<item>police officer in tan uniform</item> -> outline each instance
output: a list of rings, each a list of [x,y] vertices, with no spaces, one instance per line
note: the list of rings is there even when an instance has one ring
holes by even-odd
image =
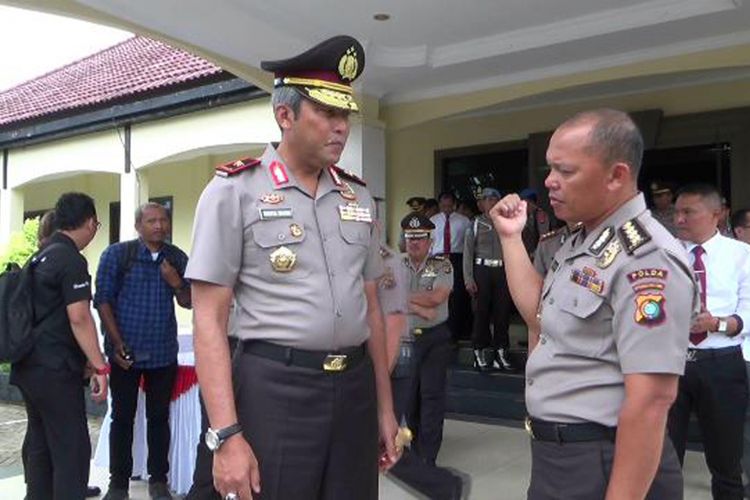
[[[554,257],[556,253],[570,236],[582,228],[582,224],[579,223],[574,225],[565,225],[552,231],[546,233],[541,236],[539,243],[534,253],[533,260],[534,267],[543,278],[546,275],[552,263]]]
[[[661,182],[654,182],[650,184],[651,197],[653,202],[652,216],[665,227],[672,235],[676,235],[676,228],[674,218],[675,213],[673,193],[670,187]]]
[[[409,424],[416,434],[414,449],[427,464],[434,464],[442,441],[443,421],[445,409],[447,370],[451,353],[450,341],[451,335],[446,322],[448,318],[448,298],[453,288],[453,269],[449,259],[443,255],[429,256],[430,247],[433,243],[432,234],[435,224],[421,214],[409,214],[400,222],[407,244],[407,253],[402,262],[407,271],[409,282],[409,329],[415,340],[416,378],[412,394]]]
[[[551,170],[545,182],[557,218],[582,221],[584,227],[567,240],[556,255],[544,281],[533,268],[521,238],[527,212],[525,204],[516,194],[505,197],[490,212],[502,241],[509,284],[515,302],[528,325],[540,324],[541,332],[526,366],[527,429],[531,436],[532,468],[528,499],[681,499],[683,486],[679,463],[670,441],[664,437],[667,414],[677,391],[678,377],[684,370],[691,318],[699,301],[686,252],[650,214],[636,183],[644,146],[640,132],[626,113],[605,109],[580,113],[556,128],[546,154]]]
[[[472,338],[475,369],[482,372],[492,369],[509,371],[513,369],[508,356],[509,338],[509,325],[512,303],[503,268],[502,247],[487,212],[501,197],[499,191],[493,188],[484,188],[479,195],[479,205],[483,213],[475,218],[466,232],[464,240],[463,265],[464,279],[467,292],[472,296],[474,303],[474,312]],[[486,356],[486,349],[492,346],[492,357],[488,360]],[[490,332],[490,324],[492,324],[492,336]]]
[[[196,213],[191,261],[187,273],[193,285],[196,367],[211,427],[204,437],[213,454],[214,487],[224,499],[290,499],[377,498],[378,464],[387,469],[399,458],[395,443],[398,428],[393,412],[385,348],[383,317],[377,298],[377,280],[384,273],[374,221],[375,203],[361,180],[335,166],[348,138],[350,113],[358,110],[350,85],[364,69],[364,48],[353,37],[337,36],[292,59],[261,63],[262,68],[275,73],[272,107],[282,134],[281,143],[269,145],[260,159],[245,159],[222,166],[201,196]],[[236,303],[236,335],[241,342],[231,368],[226,336],[227,320],[233,295]]]

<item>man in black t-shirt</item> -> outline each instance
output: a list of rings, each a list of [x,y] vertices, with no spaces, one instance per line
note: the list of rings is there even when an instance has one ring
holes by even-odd
[[[90,310],[91,282],[85,258],[79,253],[95,236],[99,225],[93,199],[83,193],[66,193],[60,197],[54,210],[58,229],[49,239],[34,270],[35,345],[30,354],[12,366],[11,383],[18,386],[24,398],[28,421],[24,450],[27,486],[26,500],[79,500],[85,498],[91,452],[82,385],[87,360],[93,371],[91,378],[92,400],[106,401],[109,368],[99,348],[95,326]]]

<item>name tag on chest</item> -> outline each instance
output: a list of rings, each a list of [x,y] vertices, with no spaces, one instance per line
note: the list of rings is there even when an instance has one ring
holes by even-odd
[[[293,213],[292,208],[259,208],[259,214],[261,220],[267,220],[287,218],[291,218]]]
[[[369,207],[361,207],[355,204],[348,204],[346,205],[339,205],[340,219],[343,221],[372,222],[372,216]]]

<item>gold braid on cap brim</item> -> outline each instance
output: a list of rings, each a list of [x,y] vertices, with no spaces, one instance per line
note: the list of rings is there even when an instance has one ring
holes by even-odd
[[[359,107],[352,95],[352,89],[349,85],[344,85],[317,79],[313,79],[286,77],[275,79],[274,85],[276,88],[286,86],[300,87],[310,98],[320,103],[325,105],[355,112],[359,111]]]

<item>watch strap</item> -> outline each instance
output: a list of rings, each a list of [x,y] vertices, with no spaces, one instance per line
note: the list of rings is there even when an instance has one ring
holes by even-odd
[[[234,424],[215,431],[217,436],[222,443],[224,441],[235,434],[241,432],[242,428],[238,422]]]

